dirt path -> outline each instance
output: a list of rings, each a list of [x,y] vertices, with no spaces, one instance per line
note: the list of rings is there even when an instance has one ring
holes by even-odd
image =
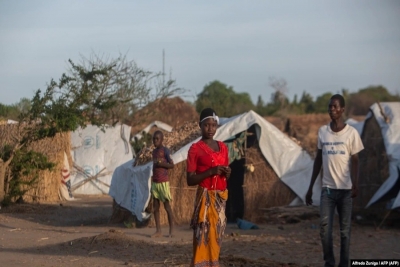
[[[108,225],[107,221],[111,213],[112,199],[107,196],[84,197],[77,201],[59,204],[33,205],[22,204],[0,210],[0,266],[188,266],[191,254],[192,233],[187,225],[178,226],[175,236],[171,238],[163,237],[152,240],[149,236],[154,232],[154,228],[129,229],[121,225]],[[234,224],[228,224],[225,234],[221,256],[221,261],[224,266],[322,266],[322,255],[318,229],[315,228],[319,220],[309,220],[287,225],[267,224],[259,225],[261,229],[255,230],[241,230]],[[373,227],[354,224],[352,232],[351,258],[361,258],[400,259],[400,228],[389,228],[378,231]],[[335,224],[335,255],[338,256],[339,249],[338,226]],[[167,228],[163,228],[164,233],[167,234]]]

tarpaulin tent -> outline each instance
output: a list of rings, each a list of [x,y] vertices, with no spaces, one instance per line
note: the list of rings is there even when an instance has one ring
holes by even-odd
[[[217,140],[224,141],[254,126],[259,144],[262,154],[271,166],[281,181],[287,185],[297,196],[292,202],[293,205],[304,203],[305,196],[307,192],[310,181],[313,165],[313,161],[309,154],[305,151],[295,142],[270,123],[253,111],[250,111],[245,113],[231,118],[221,119],[219,127],[214,138]],[[150,191],[152,168],[152,162],[139,166],[133,167],[133,161],[129,161],[117,168],[114,173],[110,188],[109,195],[113,197],[117,204],[129,210],[140,220],[148,218],[149,214],[144,211],[148,204],[150,199]],[[200,140],[196,139],[183,147],[171,156],[175,164],[185,161],[187,157],[187,153],[192,143]],[[316,205],[319,205],[319,201],[321,186],[319,178],[313,188],[313,200]]]

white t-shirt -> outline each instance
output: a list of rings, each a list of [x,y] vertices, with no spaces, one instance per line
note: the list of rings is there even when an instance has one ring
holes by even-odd
[[[339,132],[333,132],[330,127],[330,123],[319,128],[318,137],[318,149],[322,149],[323,172],[322,185],[324,187],[328,187],[334,189],[351,189],[352,185],[350,168],[351,156],[359,152],[364,149],[360,136],[356,129],[348,124]]]

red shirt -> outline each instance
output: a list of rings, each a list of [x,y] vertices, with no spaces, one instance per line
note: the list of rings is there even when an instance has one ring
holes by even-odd
[[[159,147],[161,148],[156,148],[154,149],[152,154],[153,158],[153,161],[158,161],[162,163],[165,163],[174,164],[173,161],[170,156],[170,151],[165,147]],[[161,167],[156,167],[153,163],[153,176],[152,181],[158,183],[166,182],[169,181],[168,172],[167,168]]]
[[[223,142],[217,141],[220,149],[219,151],[214,151],[206,144],[201,140],[196,143],[192,144],[188,152],[187,165],[187,172],[195,172],[197,175],[219,165],[225,166],[229,166],[228,150],[226,146]],[[199,185],[210,190],[225,190],[227,186],[226,177],[219,175],[214,175],[204,179]]]

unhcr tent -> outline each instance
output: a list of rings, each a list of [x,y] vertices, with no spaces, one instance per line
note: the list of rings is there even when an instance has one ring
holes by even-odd
[[[291,204],[294,205],[304,203],[305,196],[307,192],[312,172],[313,165],[313,161],[309,154],[291,139],[284,134],[278,129],[253,111],[248,112],[228,119],[221,119],[219,127],[214,138],[218,140],[224,141],[247,130],[251,127],[254,126],[260,149],[262,154],[271,166],[281,181],[285,184],[295,193],[296,197]],[[139,166],[133,167],[133,159],[120,166],[114,172],[109,193],[114,199],[117,204],[133,213],[141,221],[151,216],[145,210],[150,200],[150,190],[152,170],[152,162]],[[198,142],[199,138],[189,143],[172,155],[173,160],[176,165],[186,160],[188,151],[193,142]],[[177,217],[187,216],[182,212],[191,213],[193,202],[188,203],[187,199],[180,199],[181,203],[184,201],[188,208],[173,211]],[[320,190],[320,179],[318,179],[313,190],[313,200],[316,205],[319,205]],[[179,185],[186,184],[186,166],[182,166],[182,171],[179,171]],[[173,196],[173,201],[178,201],[179,197],[183,190],[192,190],[191,194],[194,198],[195,188],[186,188],[180,187],[179,192]]]
[[[83,194],[87,195],[100,194],[107,194],[110,186],[113,172],[117,167],[133,158],[133,152],[129,142],[130,133],[131,127],[126,125],[117,125],[114,127],[107,127],[104,132],[98,126],[88,125],[87,127],[78,129],[71,134],[71,153],[73,164],[70,176],[70,181],[69,189],[71,194]],[[68,196],[64,198],[68,199]]]

